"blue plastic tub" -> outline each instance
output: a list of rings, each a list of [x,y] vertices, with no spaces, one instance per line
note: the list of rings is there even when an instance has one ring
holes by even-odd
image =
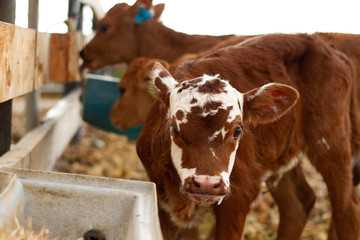
[[[109,116],[111,108],[116,101],[119,97],[119,93],[117,89],[117,85],[120,79],[108,76],[91,74],[87,74],[87,82],[85,90],[83,104],[84,104],[83,115],[83,120],[90,124],[106,131],[113,132],[118,134],[125,135],[130,139],[134,140],[137,139],[142,128],[142,125],[137,127],[131,128],[129,130],[123,131],[116,128],[110,121]]]

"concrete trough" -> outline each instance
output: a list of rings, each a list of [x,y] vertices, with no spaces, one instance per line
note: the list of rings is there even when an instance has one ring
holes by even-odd
[[[9,168],[1,167],[0,172],[0,226],[4,226],[6,222],[13,221],[15,215],[22,224],[27,218],[31,219],[34,229],[47,228],[51,234],[51,238],[72,240],[84,237],[84,239],[105,239],[109,240],[116,239],[139,239],[143,240],[162,239],[157,209],[155,185],[149,182],[135,181],[83,175],[60,173],[48,171],[28,170],[16,168]]]

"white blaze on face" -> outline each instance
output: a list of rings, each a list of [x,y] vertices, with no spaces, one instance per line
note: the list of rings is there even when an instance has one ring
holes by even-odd
[[[233,152],[231,153],[230,158],[228,169],[228,173],[231,173],[234,165],[236,154],[239,144],[239,142],[237,142]]]
[[[190,114],[193,107],[198,107],[203,109],[200,117],[204,117],[210,115],[215,115],[220,109],[229,111],[227,122],[229,123],[238,118],[242,119],[243,115],[242,111],[243,105],[243,95],[231,86],[228,81],[219,79],[219,75],[211,76],[204,74],[202,77],[186,81],[171,89],[170,95],[169,110],[168,108],[169,119],[175,119],[175,123],[181,136],[182,125],[188,122],[187,116]],[[186,178],[194,176],[196,171],[196,168],[184,168],[182,165],[182,159],[183,153],[181,148],[174,142],[173,137],[171,137],[171,154],[173,163],[180,177],[183,184],[184,184]],[[221,176],[227,188],[230,186],[230,182],[229,177],[233,168],[238,145],[238,141],[235,148],[231,155],[230,154],[227,172],[222,172]],[[221,86],[221,91],[209,93],[198,90],[205,84],[212,81],[217,81],[219,84],[219,89]],[[212,136],[209,136],[209,141],[214,140],[220,133],[224,139],[228,131],[223,127],[220,129],[216,130]],[[204,106],[212,101],[220,104],[216,109],[211,109],[205,110]],[[176,118],[176,112],[181,111],[185,116],[180,120]],[[215,152],[211,150],[215,160],[217,160]]]
[[[172,161],[178,173],[182,183],[182,186],[184,183],[186,178],[194,176],[195,174],[196,169],[194,168],[188,169],[190,168],[183,168],[181,165],[182,161],[182,157],[183,153],[182,154],[182,149],[175,144],[173,140],[173,137],[171,137],[171,151]]]
[[[221,175],[225,184],[225,186],[229,188],[230,186],[230,175],[232,171],[235,161],[236,154],[239,144],[239,142],[238,141],[233,152],[231,153],[229,161],[228,170],[227,172],[222,172]]]

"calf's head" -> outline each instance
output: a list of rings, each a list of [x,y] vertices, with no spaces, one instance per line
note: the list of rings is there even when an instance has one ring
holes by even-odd
[[[147,115],[154,100],[154,92],[149,89],[150,81],[148,73],[151,67],[156,61],[160,61],[165,66],[169,69],[169,64],[164,61],[147,57],[140,57],[130,63],[124,75],[118,85],[119,97],[111,109],[110,114],[110,120],[115,126],[121,130],[125,130],[129,128],[138,126],[144,123]]]
[[[152,7],[152,0],[137,0],[133,6],[130,6],[125,3],[116,4],[115,6],[108,11],[104,18],[99,21],[94,38],[88,43],[80,53],[80,54],[84,61],[83,67],[86,67],[92,69],[98,69],[104,66],[116,63],[129,63],[138,56],[140,41],[147,37],[141,35],[141,25],[145,24],[149,21],[157,21],[159,18],[164,8],[164,4],[159,4]],[[149,19],[143,13],[145,8],[150,13],[152,13],[152,17]]]
[[[166,69],[156,62],[152,68],[151,77],[160,97],[164,103],[171,142],[171,154],[172,162],[181,180],[180,191],[199,204],[211,204],[216,202],[220,203],[230,190],[230,176],[236,159],[241,162],[241,156],[235,156],[239,147],[246,147],[246,142],[242,140],[248,125],[264,124],[272,122],[278,119],[293,107],[299,96],[298,92],[293,88],[282,84],[271,83],[242,94],[231,86],[227,80],[221,79],[219,75],[212,76],[206,75],[178,83]]]

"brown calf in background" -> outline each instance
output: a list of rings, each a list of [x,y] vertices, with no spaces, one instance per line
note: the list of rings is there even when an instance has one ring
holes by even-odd
[[[125,3],[118,4],[109,10],[103,19],[98,24],[95,37],[85,46],[81,53],[84,63],[84,67],[92,69],[97,69],[110,64],[119,63],[129,63],[137,57],[147,56],[165,60],[171,62],[184,54],[191,53],[196,53],[203,51],[228,38],[234,35],[220,36],[198,35],[190,35],[175,31],[162,25],[158,20],[164,8],[164,4],[152,6],[152,0],[137,0],[133,6],[130,6]],[[152,18],[140,23],[135,23],[135,19],[141,6],[149,10],[153,9],[154,15]]]
[[[144,123],[149,110],[157,94],[154,91],[155,96],[150,92],[149,85],[150,79],[148,75],[151,66],[156,62],[160,62],[169,69],[169,66],[167,62],[152,58],[146,57],[140,57],[131,62],[121,80],[118,84],[118,89],[120,93],[120,96],[113,106],[110,113],[110,119],[116,127],[122,130],[126,130],[129,128],[141,125]]]

